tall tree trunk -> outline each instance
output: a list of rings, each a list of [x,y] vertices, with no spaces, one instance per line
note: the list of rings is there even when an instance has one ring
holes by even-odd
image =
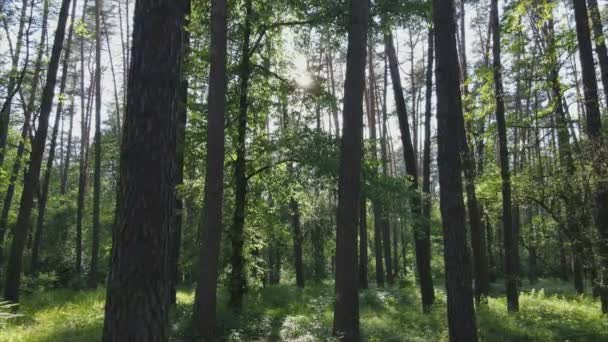
[[[9,180],[9,184],[5,194],[2,211],[0,218],[0,265],[4,265],[4,252],[3,248],[6,236],[6,230],[8,226],[8,220],[14,196],[17,179],[23,168],[23,159],[25,152],[25,145],[29,137],[32,118],[32,114],[35,110],[35,107],[40,79],[40,74],[42,70],[42,59],[44,55],[45,47],[45,43],[47,36],[47,27],[49,8],[49,3],[45,0],[43,9],[42,28],[31,84],[31,93],[24,114],[24,121],[21,132],[21,139],[17,148],[16,154]]]
[[[386,278],[389,286],[394,284],[394,274],[392,262],[390,228],[385,212],[379,200],[373,200],[372,205],[374,217],[374,230],[381,233],[384,258],[386,269]],[[368,121],[369,136],[372,144],[371,154],[371,158],[374,164],[377,164],[378,157],[377,152],[377,142],[376,119],[377,118],[376,109],[375,73],[374,72],[372,42],[368,43],[368,54],[367,52],[369,72],[368,87],[369,92]],[[378,174],[378,169],[375,168],[374,172]]]
[[[547,52],[551,69],[549,75],[549,79],[554,106],[554,117],[557,128],[558,149],[560,165],[562,169],[561,193],[564,200],[566,229],[569,237],[573,244],[577,246],[582,242],[580,241],[582,230],[580,209],[583,205],[579,200],[579,191],[576,191],[570,178],[576,171],[570,143],[570,136],[567,121],[563,104],[563,93],[559,75],[559,61],[557,55],[556,45],[554,33],[554,24],[552,15],[547,22],[547,41],[548,47]],[[582,282],[581,268],[577,266],[577,270],[575,278],[575,289],[580,295],[585,291]],[[579,247],[572,250],[577,255],[580,251]],[[574,260],[579,260],[581,256],[577,256]]]
[[[223,228],[222,221],[222,215],[224,188],[225,117],[227,82],[227,0],[217,0],[212,3],[211,16],[211,63],[209,81],[210,86],[208,96],[208,128],[205,191],[203,214],[201,247],[199,257],[199,266],[206,265],[206,272],[200,272],[196,291],[194,309],[194,320],[198,328],[198,333],[204,338],[213,339],[216,320],[217,292],[217,285],[221,236]]]
[[[303,264],[303,240],[301,226],[299,203],[292,197],[290,201],[290,206],[292,223],[293,235],[294,261],[294,266],[296,277],[296,286],[300,288],[305,287]]]
[[[101,88],[101,80],[102,76],[101,69],[101,22],[102,0],[96,0],[95,5],[96,12],[95,17],[96,32],[95,45],[96,73],[95,86],[95,123],[94,146],[95,157],[94,161],[93,192],[93,208],[92,241],[90,268],[88,278],[88,286],[92,288],[97,286],[99,274],[99,258],[100,236],[100,205],[101,183]]]
[[[420,199],[417,194],[418,188],[418,171],[410,133],[410,129],[407,114],[405,101],[403,95],[399,70],[399,64],[393,42],[392,34],[384,36],[385,41],[386,53],[388,57],[391,77],[392,81],[398,116],[407,174],[411,183],[411,189],[414,193],[411,205],[411,212],[414,217],[418,216],[421,210]],[[417,267],[421,293],[423,310],[427,310],[434,302],[434,291],[430,263],[431,265],[431,252],[430,231],[427,227],[416,224],[414,220],[413,227],[415,242],[416,263]]]
[[[432,200],[431,197],[431,142],[432,138],[431,133],[432,103],[433,79],[433,67],[435,54],[433,37],[434,33],[432,28],[428,29],[428,44],[426,78],[425,111],[425,137],[423,149],[423,178],[422,191],[424,196],[422,203],[422,213],[423,219],[421,223],[421,229],[430,233]],[[434,300],[434,291],[422,292],[427,299],[427,303],[433,304]],[[432,277],[427,277],[431,284],[425,288],[433,289]],[[430,305],[425,305],[422,310],[429,311]],[[422,282],[421,284],[421,292],[423,289]]]
[[[481,219],[480,208],[477,199],[475,184],[476,175],[475,168],[474,153],[470,146],[465,123],[462,128],[462,139],[463,149],[462,153],[463,161],[462,165],[464,169],[467,212],[468,214],[474,265],[475,296],[478,303],[482,297],[487,297],[489,293],[489,273],[488,262],[486,252],[486,243],[483,224]],[[468,73],[466,47],[465,22],[465,9],[464,0],[460,0],[460,39],[462,46],[460,50],[462,65],[463,93],[466,100],[468,97]],[[467,104],[467,100],[463,104],[463,109],[465,113],[468,111]]]
[[[184,206],[184,199],[177,195],[175,203],[174,223],[171,234],[171,255],[172,281],[170,300],[172,305],[177,303],[177,287],[180,275],[179,270],[179,263],[181,252],[183,218],[185,213]],[[184,169],[187,119],[188,109],[188,91],[189,83],[187,74],[183,72],[180,93],[180,108],[177,127],[177,144],[176,157],[177,173],[176,184],[179,186],[183,185],[184,179]],[[186,21],[184,25],[183,50],[184,68],[187,68],[188,59],[190,52],[191,37],[188,28],[190,23],[189,19],[191,12],[191,2],[187,1]],[[223,139],[218,143],[223,144]],[[207,147],[207,151],[211,150]],[[223,181],[223,173],[221,178]]]
[[[602,133],[602,127],[597,88],[597,83],[592,53],[592,47],[588,22],[588,16],[585,1],[578,1],[574,0],[577,38],[579,45],[579,51],[582,70],[582,74],[586,115],[586,125],[587,133],[593,145],[594,169],[597,183],[594,196],[595,206],[595,222],[600,240],[600,258],[602,266],[602,276],[600,281],[602,309],[604,313],[608,313],[608,187],[608,183],[605,164],[605,142]]]
[[[339,174],[337,221],[335,290],[336,288],[336,299],[334,311],[333,334],[343,341],[358,341],[360,337],[359,330],[359,309],[357,273],[357,215],[352,215],[360,210],[361,169],[362,153],[362,138],[363,110],[362,105],[365,82],[366,48],[368,27],[369,4],[368,0],[353,0],[350,4],[350,10],[346,73],[344,92],[343,119],[343,131],[340,149],[341,160]]]
[[[492,0],[491,7],[493,38],[493,60],[495,91],[496,115],[500,156],[500,161],[502,184],[502,193],[503,205],[502,212],[504,241],[505,267],[505,275],[508,309],[511,313],[519,310],[518,292],[517,285],[517,237],[513,227],[511,195],[511,182],[507,136],[505,116],[504,95],[502,80],[502,72],[499,17],[498,10],[498,0]]]
[[[69,120],[68,131],[67,144],[65,156],[65,160],[61,172],[60,195],[65,195],[68,189],[69,173],[71,161],[72,148],[73,132],[73,126],[75,106],[75,96],[76,95],[72,94],[71,99],[69,110]],[[77,74],[75,69],[73,79],[73,92],[76,93],[77,83]]]
[[[243,35],[243,43],[241,51],[242,57],[241,57],[239,77],[239,111],[237,119],[237,134],[236,149],[237,159],[235,165],[235,203],[234,216],[230,234],[230,242],[232,246],[231,265],[232,268],[229,279],[229,302],[230,308],[237,312],[241,311],[243,297],[246,290],[246,280],[244,260],[244,229],[246,210],[247,180],[246,173],[246,136],[247,126],[249,81],[251,73],[250,48],[251,28],[253,17],[253,11],[252,0],[246,0],[245,7],[246,11]]]
[[[42,96],[38,128],[32,142],[30,164],[25,177],[18,218],[13,233],[14,237],[7,269],[6,284],[4,290],[4,296],[6,300],[17,302],[19,298],[19,291],[21,280],[23,254],[29,229],[34,197],[38,182],[47,137],[49,117],[51,112],[61,52],[64,40],[66,23],[69,13],[70,0],[63,0],[60,11],[51,56],[48,67],[46,81]]]
[[[59,123],[61,119],[63,108],[63,98],[57,104],[56,114],[51,139],[46,167],[40,191],[40,197],[38,200],[38,211],[37,222],[34,237],[34,243],[32,248],[31,265],[31,273],[36,276],[39,266],[39,257],[42,241],[42,236],[44,229],[44,225],[50,181],[55,155],[57,138],[59,130]],[[66,46],[63,58],[62,74],[60,82],[60,94],[65,94],[67,79],[69,72],[70,59],[74,26],[73,26],[76,8],[77,0],[73,0],[71,12],[71,17]]]
[[[601,15],[598,6],[597,0],[587,0],[592,26],[596,48],[596,52],[600,67],[601,75],[601,79],[603,86],[605,101],[608,101],[608,50],[606,46]]]
[[[461,135],[457,128],[464,122],[460,83],[460,69],[457,54],[454,11],[454,0],[433,0],[433,17],[437,63],[436,69],[437,101],[438,158],[440,189],[440,199],[444,240],[444,249],[449,335],[451,341],[477,341],[477,333],[473,299],[471,263],[466,241],[465,210],[462,195]]]
[[[85,74],[84,39],[81,38],[80,45],[80,88],[81,122],[80,152],[77,203],[76,224],[75,269],[75,273],[80,275],[82,267],[82,226],[84,211],[84,203],[86,194],[86,190],[88,165],[88,152],[89,136],[90,118],[88,114],[88,104],[85,104],[86,95],[85,97]],[[85,0],[80,21],[84,22],[88,5],[88,0]],[[90,92],[92,85],[89,90],[88,99],[90,103],[91,96]],[[95,76],[93,74],[91,83],[95,83]]]
[[[169,333],[169,299],[171,283],[171,233],[175,211],[177,168],[176,164],[177,136],[181,96],[184,27],[187,0],[158,0],[153,2],[138,1],[135,8],[132,59],[129,76],[127,111],[121,151],[120,170],[121,199],[118,224],[114,229],[111,268],[108,284],[103,335],[103,341],[167,341]]]
[[[12,102],[10,95],[18,85],[19,79],[17,69],[19,65],[20,55],[23,43],[24,31],[28,20],[27,16],[28,0],[22,0],[21,10],[19,20],[19,25],[14,53],[11,63],[11,71],[7,87],[9,95],[7,102],[3,105],[3,109],[0,113],[0,166],[2,166],[5,158],[8,139]],[[43,30],[46,30],[46,25],[43,25]],[[33,0],[31,6],[32,8],[34,5]],[[45,6],[49,6],[48,5],[45,1]]]

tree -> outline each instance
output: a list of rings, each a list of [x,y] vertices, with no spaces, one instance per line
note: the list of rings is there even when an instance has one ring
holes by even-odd
[[[32,274],[36,275],[39,265],[39,257],[42,241],[42,235],[44,228],[46,208],[48,199],[50,181],[53,164],[55,157],[55,153],[60,120],[63,109],[63,103],[64,99],[61,99],[57,105],[56,113],[51,138],[46,168],[43,179],[40,197],[38,200],[38,214],[36,227],[34,237],[34,243],[32,248],[31,269]],[[74,27],[74,22],[77,0],[74,0],[72,4],[70,26],[63,58],[62,74],[60,82],[60,94],[64,94],[65,92],[69,68],[72,42]]]
[[[7,145],[8,133],[10,124],[10,120],[12,101],[12,95],[14,97],[15,89],[21,86],[17,71],[20,59],[20,55],[23,44],[24,33],[28,20],[27,16],[28,0],[22,0],[18,31],[14,54],[11,61],[11,73],[8,84],[9,95],[2,107],[2,111],[0,111],[0,166],[3,165],[6,152],[5,150]],[[44,30],[46,25],[42,25]],[[30,7],[33,7],[33,1]],[[31,14],[30,16],[30,24],[31,22]]]
[[[410,182],[410,188],[414,193],[411,205],[411,212],[413,216],[420,214],[420,199],[418,193],[418,171],[415,154],[412,142],[405,101],[402,89],[399,68],[399,63],[395,49],[392,34],[385,35],[385,45],[387,57],[389,61],[390,72],[392,81],[398,116],[407,174]],[[430,231],[425,231],[429,226],[421,226],[414,224],[414,231],[416,262],[422,298],[422,306],[425,311],[434,303],[434,290],[430,265],[431,261]]]
[[[54,41],[46,77],[46,82],[41,99],[41,106],[38,121],[38,127],[32,143],[29,168],[26,172],[18,216],[13,232],[13,240],[7,269],[6,282],[4,290],[4,296],[6,300],[17,302],[19,298],[19,293],[21,278],[23,253],[30,225],[30,218],[39,177],[48,132],[49,118],[52,107],[61,51],[63,46],[66,24],[69,13],[70,0],[63,0],[60,9]]]
[[[431,197],[431,129],[432,107],[433,79],[433,70],[435,50],[434,47],[433,29],[429,27],[428,38],[428,42],[426,78],[425,111],[425,126],[424,124],[425,137],[423,149],[423,178],[422,191],[424,196],[422,203],[422,215],[423,220],[421,224],[422,231],[430,232],[432,202]],[[427,276],[427,281],[430,281],[430,285],[426,285],[423,290],[422,280],[420,284],[423,297],[423,310],[427,312],[434,301],[434,294],[432,281],[432,277]]]
[[[182,72],[184,25],[187,1],[159,0],[155,1],[138,1],[135,7],[133,33],[132,60],[129,76],[127,105],[120,161],[120,203],[118,224],[114,229],[111,267],[107,290],[103,341],[164,341],[168,339],[168,319],[171,282],[171,248],[170,243],[174,214],[175,190],[177,174],[176,159],[177,125],[181,99],[179,91],[182,81]]]
[[[100,237],[100,206],[101,184],[101,91],[101,80],[102,76],[101,61],[101,46],[102,42],[101,29],[101,22],[102,0],[95,0],[95,63],[96,67],[95,76],[95,122],[94,145],[95,151],[93,185],[93,210],[92,239],[91,259],[88,280],[88,286],[94,288],[98,282],[98,276]]]
[[[508,311],[513,312],[519,310],[517,282],[517,264],[518,256],[517,243],[518,239],[513,226],[511,192],[511,182],[507,136],[505,116],[504,94],[502,78],[501,48],[500,43],[500,30],[498,8],[498,0],[492,0],[491,5],[491,15],[493,38],[493,63],[496,115],[499,145],[501,175],[502,181],[502,196],[503,202],[502,219],[504,239],[505,271],[507,293]]]
[[[597,80],[594,66],[587,8],[585,1],[574,1],[574,9],[576,25],[577,40],[578,40],[584,90],[584,101],[586,116],[586,129],[593,148],[594,166],[595,175],[597,183],[594,196],[595,206],[595,223],[600,239],[600,258],[603,271],[601,282],[601,294],[602,310],[604,314],[608,312],[608,231],[608,182],[606,178],[606,168],[605,164],[606,148],[602,131],[601,115],[599,105]]]
[[[25,108],[24,116],[24,120],[21,131],[21,139],[17,148],[16,156],[13,165],[10,175],[8,187],[5,193],[1,216],[0,217],[0,259],[3,265],[4,255],[3,247],[6,236],[6,232],[8,225],[9,215],[12,204],[18,177],[23,168],[23,160],[26,149],[25,145],[29,138],[31,123],[38,92],[37,92],[40,79],[40,74],[42,71],[42,65],[47,35],[48,11],[49,13],[48,1],[43,8],[42,27],[40,42],[38,46],[36,59],[30,87],[32,91]]]
[[[224,131],[227,79],[226,69],[227,57],[227,6],[225,0],[216,0],[212,3],[211,18],[212,22],[211,45],[212,60],[210,70],[210,90],[208,95],[209,121],[208,125],[207,154],[205,190],[206,191],[202,222],[203,235],[199,261],[200,266],[205,265],[205,272],[200,272],[197,286],[194,313],[194,320],[198,328],[199,335],[210,340],[214,335],[216,317],[218,265],[222,228],[222,219],[224,164]]]
[[[350,6],[350,15],[348,27],[348,41],[346,75],[344,91],[343,128],[340,149],[340,164],[338,190],[337,226],[336,245],[336,272],[335,276],[336,300],[335,304],[333,334],[344,341],[359,341],[359,309],[357,275],[357,254],[356,249],[357,231],[357,215],[352,214],[359,212],[362,147],[362,132],[363,110],[362,105],[365,80],[366,49],[368,26],[369,2],[365,0],[352,0]]]
[[[463,125],[463,111],[460,87],[460,68],[456,57],[457,53],[455,32],[454,1],[433,0],[433,17],[437,63],[436,69],[437,99],[437,131],[441,213],[444,239],[444,251],[449,333],[450,341],[477,341],[477,334],[471,282],[471,265],[466,241],[465,222],[465,210],[462,196],[461,138],[461,133],[457,128]]]

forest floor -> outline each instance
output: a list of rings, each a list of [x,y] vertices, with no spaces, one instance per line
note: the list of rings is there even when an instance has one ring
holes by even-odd
[[[505,299],[499,286],[492,289],[498,297],[490,297],[487,304],[480,307],[477,314],[480,336],[483,341],[608,341],[608,318],[601,315],[598,302],[587,296],[575,296],[569,284],[553,280],[541,280],[534,286],[524,285],[520,299],[521,312],[507,315]],[[292,285],[274,286],[250,292],[246,298],[245,309],[239,320],[224,307],[220,306],[219,320],[227,341],[331,341],[333,283],[326,283],[307,287],[301,290]],[[101,290],[95,291],[52,290],[29,295],[24,298],[20,313],[24,316],[8,321],[0,321],[0,341],[96,341],[100,339],[103,317],[103,302],[105,291]],[[371,289],[360,292],[360,306],[361,328],[365,341],[447,341],[447,329],[445,309],[445,294],[438,290],[438,302],[429,315],[421,314],[418,290],[412,283],[388,289]],[[172,315],[172,341],[190,341],[188,325],[193,299],[193,291],[184,289],[178,293],[178,304]]]

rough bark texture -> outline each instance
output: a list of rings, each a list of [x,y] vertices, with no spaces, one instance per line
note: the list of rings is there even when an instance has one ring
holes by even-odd
[[[500,37],[500,30],[498,8],[498,0],[492,0],[491,10],[491,14],[493,37],[493,64],[494,74],[497,129],[498,133],[500,161],[502,184],[502,196],[503,202],[502,217],[504,240],[503,238],[505,263],[505,276],[508,308],[509,312],[518,311],[519,307],[518,299],[517,278],[517,237],[513,227],[511,192],[511,181],[508,146],[505,116],[504,93],[503,88]]]
[[[418,170],[413,146],[410,131],[405,102],[402,89],[399,68],[399,64],[394,46],[392,35],[385,35],[385,41],[386,53],[388,57],[391,77],[392,81],[398,116],[407,174],[411,183],[411,188],[413,195],[411,206],[411,212],[414,217],[420,214],[420,199],[417,194],[418,188]],[[416,262],[421,291],[423,308],[428,308],[434,303],[434,291],[430,264],[431,262],[430,231],[428,226],[413,224],[415,246]]]
[[[352,214],[359,211],[362,150],[362,134],[363,112],[362,105],[365,79],[366,49],[368,26],[369,4],[368,0],[353,0],[350,4],[350,12],[346,72],[343,112],[343,131],[341,143],[338,195],[335,280],[336,296],[334,314],[333,335],[344,341],[358,341],[360,337],[359,330],[359,308],[357,276],[357,215]]]
[[[176,136],[181,97],[183,39],[184,19],[187,8],[185,0],[154,0],[150,1],[137,1],[134,16],[132,58],[129,74],[127,108],[121,148],[120,172],[121,198],[118,223],[113,234],[112,259],[107,292],[103,341],[168,341],[169,296],[171,280],[170,257],[170,235],[174,217],[176,166]]]
[[[20,207],[16,224],[13,231],[14,238],[11,248],[4,291],[4,296],[6,300],[17,302],[19,298],[19,291],[21,279],[23,253],[29,230],[32,208],[41,168],[48,130],[50,112],[51,112],[61,52],[63,45],[66,25],[69,13],[70,0],[63,0],[61,6],[51,55],[48,67],[45,86],[42,93],[40,114],[38,120],[38,128],[32,142],[30,164],[25,177]]]
[[[455,31],[454,0],[433,0],[433,17],[437,55],[436,79],[437,89],[438,158],[440,189],[440,199],[444,240],[444,249],[449,335],[451,341],[477,341],[477,333],[473,299],[471,263],[466,242],[465,209],[462,194],[460,132],[454,129],[463,121],[463,110],[460,89],[460,71],[457,53]]]

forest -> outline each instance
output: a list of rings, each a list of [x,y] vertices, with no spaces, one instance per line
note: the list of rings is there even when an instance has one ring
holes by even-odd
[[[608,341],[608,51],[604,29],[608,24],[608,0],[0,0],[0,341],[300,341]]]

